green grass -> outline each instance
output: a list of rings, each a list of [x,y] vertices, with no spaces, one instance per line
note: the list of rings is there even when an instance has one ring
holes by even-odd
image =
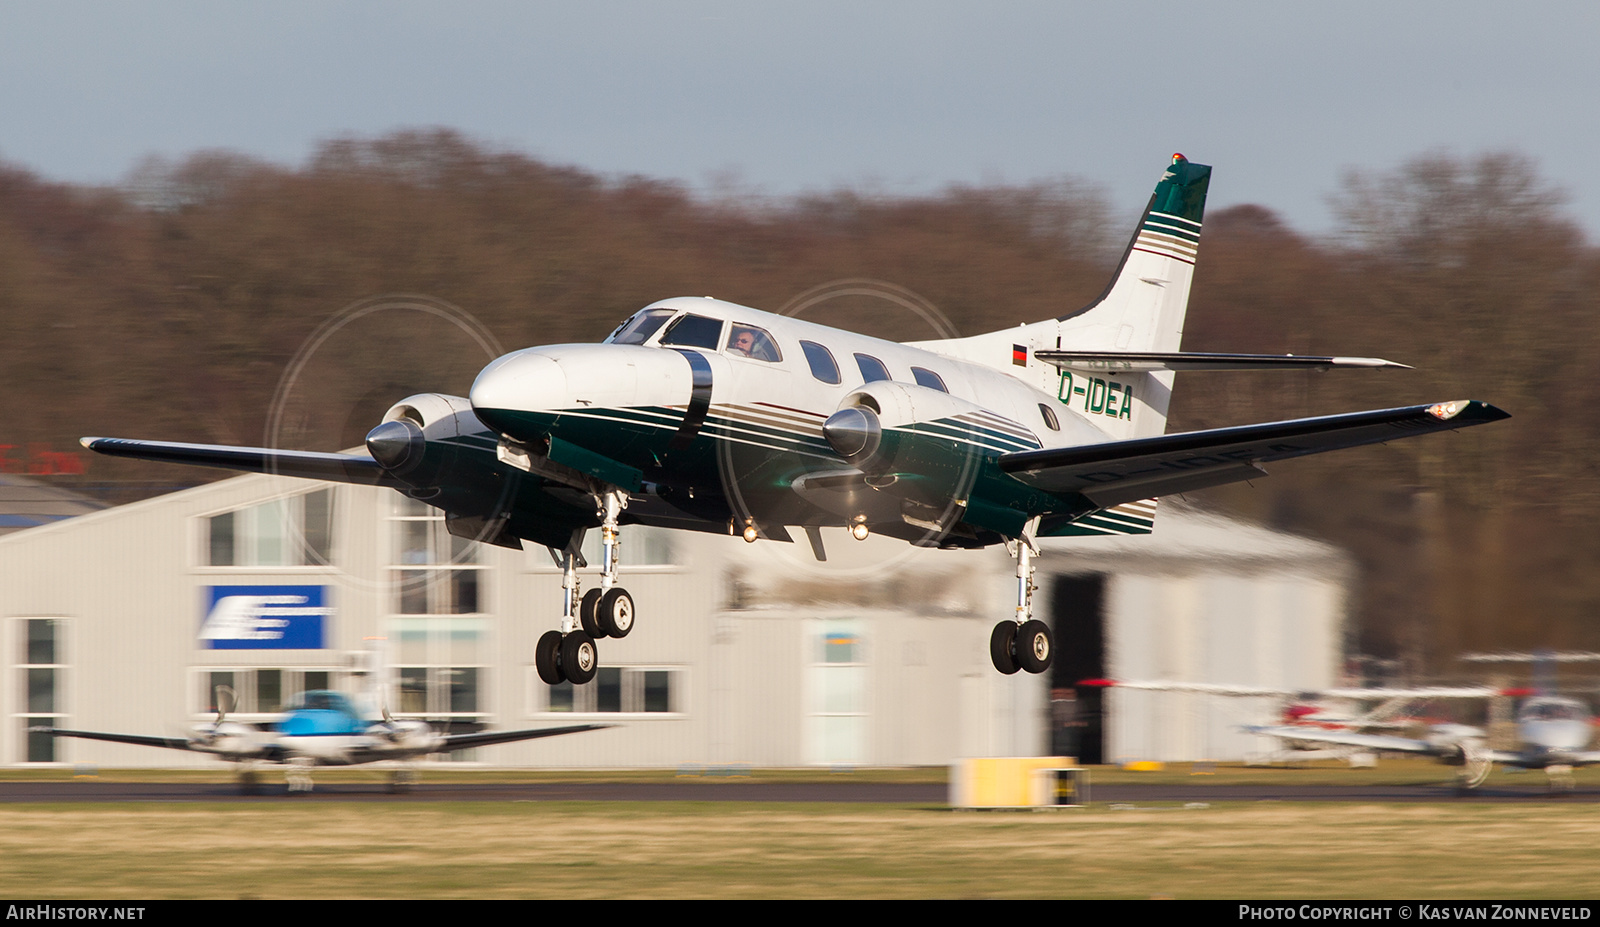
[[[1040,813],[960,813],[915,806],[672,802],[658,803],[524,802],[414,805],[286,802],[279,804],[6,805],[0,808],[0,895],[36,898],[164,899],[169,898],[1149,898],[1571,898],[1600,894],[1599,805],[1550,803],[1494,805],[1223,804],[1203,808],[1115,810],[1105,806]]]

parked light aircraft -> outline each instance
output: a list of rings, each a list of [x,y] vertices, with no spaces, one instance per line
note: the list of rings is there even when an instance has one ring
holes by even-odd
[[[1257,733],[1270,733],[1282,742],[1286,749],[1257,758],[1251,762],[1300,762],[1317,759],[1353,758],[1357,750],[1369,756],[1376,747],[1322,740],[1314,736],[1323,733],[1365,733],[1408,726],[1399,716],[1403,710],[1419,702],[1442,699],[1484,699],[1506,694],[1503,690],[1483,686],[1398,688],[1388,687],[1339,687],[1320,690],[1289,689],[1276,687],[1192,682],[1092,679],[1079,684],[1151,691],[1171,691],[1239,698],[1265,697],[1282,700],[1280,723],[1269,726],[1248,726],[1244,729]],[[1334,706],[1333,702],[1353,706],[1375,703],[1373,707],[1362,710]],[[1481,730],[1455,725],[1470,735],[1482,736]]]
[[[623,322],[603,343],[533,347],[500,357],[481,370],[467,397],[423,393],[397,402],[367,437],[364,455],[97,438],[83,438],[84,446],[105,454],[387,486],[444,510],[451,532],[515,549],[524,541],[548,547],[564,573],[560,626],[538,640],[534,663],[545,682],[587,683],[598,670],[597,638],[625,636],[635,624],[635,602],[618,583],[620,527],[643,524],[790,541],[789,525],[802,528],[818,560],[826,558],[820,527],[845,527],[859,540],[874,531],[922,546],[972,549],[1005,543],[1017,562],[1015,607],[991,632],[991,661],[1001,673],[1044,672],[1054,657],[1050,629],[1031,614],[1036,537],[1150,532],[1158,496],[1262,477],[1264,464],[1299,456],[1486,423],[1508,416],[1486,402],[1465,400],[1164,435],[1175,371],[1402,367],[1377,358],[1183,353],[1179,349],[1211,169],[1176,155],[1164,171],[1106,292],[1082,310],[974,337],[898,344],[709,298],[674,298],[651,304]],[[581,540],[594,527],[602,531],[603,566],[598,589],[580,590]]]
[[[1514,751],[1488,750],[1482,729],[1460,724],[1435,725],[1425,738],[1415,739],[1391,735],[1332,731],[1308,732],[1284,726],[1262,726],[1245,728],[1253,733],[1277,737],[1291,737],[1300,741],[1359,747],[1367,750],[1401,752],[1432,756],[1449,765],[1461,766],[1457,785],[1473,789],[1484,782],[1496,762],[1513,767],[1545,770],[1552,788],[1571,788],[1571,768],[1600,763],[1600,751],[1587,750],[1595,729],[1588,709],[1577,699],[1546,695],[1527,698],[1517,713],[1517,730],[1520,746]]]
[[[44,728],[32,729],[57,736],[176,749],[209,754],[241,766],[240,785],[247,791],[254,789],[258,764],[285,764],[291,791],[311,791],[311,769],[316,766],[348,766],[384,761],[398,762],[391,785],[398,790],[408,786],[414,775],[408,763],[425,755],[613,727],[607,724],[585,724],[542,729],[448,734],[437,733],[424,721],[393,719],[385,709],[380,720],[365,719],[345,693],[317,689],[301,693],[268,732],[226,718],[233,692],[223,685],[217,693],[218,715],[213,721],[195,725],[187,737],[163,737]]]

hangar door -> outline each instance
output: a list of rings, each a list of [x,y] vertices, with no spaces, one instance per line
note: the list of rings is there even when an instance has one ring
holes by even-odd
[[[1097,686],[1079,686],[1080,680],[1105,678],[1105,628],[1104,624],[1105,576],[1101,574],[1055,576],[1051,593],[1051,618],[1057,653],[1051,669],[1050,743],[1053,754],[1077,757],[1084,764],[1098,764],[1104,761],[1104,689]]]

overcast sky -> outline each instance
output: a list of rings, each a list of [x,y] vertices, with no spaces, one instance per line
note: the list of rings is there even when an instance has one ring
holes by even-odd
[[[1103,185],[1119,213],[1138,209],[1173,150],[1213,165],[1212,208],[1250,202],[1268,206],[1304,232],[1322,233],[1334,227],[1327,201],[1347,169],[1389,170],[1419,153],[1512,150],[1534,157],[1545,180],[1566,190],[1570,214],[1599,242],[1600,175],[1583,167],[1600,147],[1600,4],[1576,2],[1116,2],[751,2],[423,2],[147,0],[139,3],[0,0],[0,159],[64,182],[114,183],[142,157],[224,147],[290,165],[301,163],[319,141],[339,135],[374,136],[402,127],[449,126],[491,145],[607,174],[636,173],[707,187],[734,177],[739,186],[774,196],[851,184],[891,194],[933,191],[952,183],[1028,182],[1069,175]]]

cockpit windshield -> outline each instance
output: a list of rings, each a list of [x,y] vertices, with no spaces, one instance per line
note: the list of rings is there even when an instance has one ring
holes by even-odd
[[[631,345],[643,344],[669,319],[675,314],[674,310],[656,309],[639,312],[625,322],[607,339],[607,343]]]
[[[325,690],[310,690],[302,693],[294,699],[290,707],[290,711],[335,711],[350,715],[355,714],[346,696],[341,693]]]

